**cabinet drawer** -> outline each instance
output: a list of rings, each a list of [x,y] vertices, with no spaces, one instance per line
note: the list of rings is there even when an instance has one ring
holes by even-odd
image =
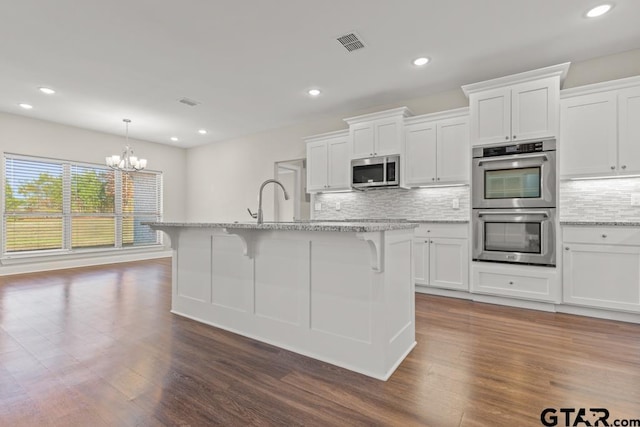
[[[546,295],[549,291],[549,280],[545,278],[541,278],[494,273],[480,272],[479,275],[479,287],[486,289],[505,290],[512,290],[518,292],[526,292]]]
[[[640,245],[640,228],[634,227],[594,227],[572,226],[563,226],[563,242],[567,244],[574,243],[599,244],[612,245],[610,244],[629,245]]]
[[[468,238],[468,223],[457,224],[435,223],[424,223],[415,229],[415,237],[432,237],[455,238],[461,238],[465,239]]]
[[[554,302],[559,299],[559,290],[557,272],[554,268],[535,267],[504,265],[494,265],[490,263],[478,263],[474,262],[472,267],[473,273],[472,292],[486,294],[520,298],[531,300],[547,301]]]

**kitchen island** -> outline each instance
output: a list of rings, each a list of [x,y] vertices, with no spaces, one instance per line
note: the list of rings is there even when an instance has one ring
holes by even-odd
[[[415,317],[412,257],[412,240],[416,223],[339,223],[335,222],[251,223],[182,223],[156,222],[148,223],[153,229],[163,231],[170,237],[173,255],[171,312],[385,381],[394,371],[415,345]]]

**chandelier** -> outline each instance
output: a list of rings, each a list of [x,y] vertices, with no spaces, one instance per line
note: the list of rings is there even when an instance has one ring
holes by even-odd
[[[128,131],[130,119],[122,119],[126,127],[126,145],[121,155],[117,155],[107,156],[105,159],[106,165],[115,170],[119,170],[125,172],[139,171],[145,168],[147,164],[147,159],[138,159],[134,154],[132,149],[129,144]]]

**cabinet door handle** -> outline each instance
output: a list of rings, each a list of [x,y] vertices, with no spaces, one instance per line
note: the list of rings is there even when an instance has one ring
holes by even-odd
[[[611,170],[615,170],[615,166],[611,166]]]
[[[509,136],[507,136],[506,135],[505,140],[509,140]]]
[[[435,181],[435,178],[432,177],[432,181]]]
[[[509,285],[513,285],[515,283],[513,281],[509,281]]]
[[[626,165],[622,165],[621,167],[622,169],[626,169]]]
[[[439,178],[438,176],[437,181],[440,181],[440,177]]]
[[[606,234],[602,234],[602,238],[607,238],[607,235]]]
[[[570,247],[565,247],[565,250],[568,251],[570,250]]]
[[[513,135],[513,139],[516,139],[516,135]]]

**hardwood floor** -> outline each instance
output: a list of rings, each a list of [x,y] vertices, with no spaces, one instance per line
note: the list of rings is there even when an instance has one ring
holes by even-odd
[[[0,426],[54,426],[302,425],[541,426],[540,413],[545,408],[607,408],[612,419],[640,419],[640,325],[517,309],[423,295],[416,295],[417,337],[418,345],[386,383],[170,314],[170,261],[166,259],[15,276],[0,277]],[[565,425],[564,414],[559,413],[559,425]],[[595,419],[589,410],[585,418]]]

